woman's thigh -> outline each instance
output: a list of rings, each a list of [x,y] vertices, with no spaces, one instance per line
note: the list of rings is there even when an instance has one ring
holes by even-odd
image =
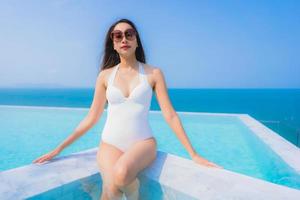
[[[157,149],[157,144],[155,138],[147,138],[149,139],[142,140],[137,142],[133,145],[125,152],[121,156],[117,161],[115,165],[115,169],[121,168],[125,168],[129,170],[128,176],[129,174],[130,179],[134,178],[139,172],[148,166],[155,160],[157,152],[156,147]]]
[[[100,173],[102,177],[103,181],[107,183],[112,180],[113,170],[114,166],[119,158],[122,156],[123,152],[121,151],[117,148],[112,145],[109,144],[101,141],[99,145],[99,148],[97,154],[97,163]]]

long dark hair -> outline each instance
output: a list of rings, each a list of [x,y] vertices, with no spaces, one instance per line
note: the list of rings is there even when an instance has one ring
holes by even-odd
[[[113,30],[115,26],[119,23],[123,22],[127,23],[132,26],[132,28],[136,31],[137,35],[136,36],[138,47],[136,48],[135,55],[137,60],[143,63],[146,63],[146,60],[143,47],[136,27],[132,21],[122,18],[124,19],[121,19],[112,24],[106,34],[104,46],[104,54],[101,65],[100,70],[101,71],[107,68],[110,68],[116,65],[120,62],[119,54],[118,53],[113,47],[113,42],[111,38],[110,39],[110,34]]]

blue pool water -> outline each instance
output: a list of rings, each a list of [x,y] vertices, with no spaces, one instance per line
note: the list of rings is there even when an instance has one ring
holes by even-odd
[[[196,114],[178,113],[187,134],[197,152],[204,157],[222,166],[226,169],[279,184],[295,188],[300,189],[300,176],[292,169],[276,154],[248,129],[238,117],[232,116],[217,116]],[[33,107],[5,106],[0,106],[0,122],[1,126],[0,143],[1,148],[0,153],[1,167],[0,171],[28,164],[37,157],[53,149],[65,139],[72,132],[87,113],[89,109],[69,108]],[[158,142],[158,150],[171,153],[183,157],[190,159],[188,154],[166,122],[160,112],[151,112],[149,118],[154,135]],[[106,117],[106,111],[97,124],[84,135],[64,150],[60,156],[87,149],[97,147],[100,141],[101,133]]]
[[[71,200],[78,199],[86,199],[84,200],[93,199],[99,199],[100,195],[102,192],[102,180],[100,174],[95,175],[81,179],[75,181],[53,189],[43,193],[42,193],[27,199],[30,200],[55,199]],[[140,186],[139,193],[143,200],[161,200],[170,199],[191,200],[195,200],[195,198],[183,193],[176,190],[176,189],[165,186],[163,186],[158,182],[149,179],[144,176],[139,177],[140,182]]]
[[[174,107],[177,111],[204,112],[227,113],[245,113],[250,115],[265,125],[270,128],[295,145],[300,147],[300,89],[168,89],[170,98]],[[21,105],[40,106],[73,107],[89,107],[92,101],[94,90],[93,88],[84,89],[80,88],[70,89],[6,89],[2,88],[0,91],[0,105]],[[160,110],[160,109],[154,94],[150,110]]]

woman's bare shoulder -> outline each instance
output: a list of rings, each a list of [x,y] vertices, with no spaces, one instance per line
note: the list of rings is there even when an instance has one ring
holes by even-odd
[[[152,76],[159,72],[160,70],[161,69],[157,66],[152,65],[148,64],[144,64],[145,68],[145,72],[146,71],[148,75],[152,75]]]
[[[162,73],[160,69],[160,67],[147,64],[143,64],[145,65],[145,71],[146,73],[149,78],[149,82],[152,87],[153,88],[154,88],[157,82],[157,81],[161,75]]]
[[[101,70],[100,74],[99,73],[99,77],[100,75],[101,74],[103,81],[103,85],[104,83],[105,87],[107,87],[108,79],[112,72],[115,66]]]
[[[148,76],[149,74],[153,82],[156,82],[157,79],[162,79],[160,78],[164,76],[162,71],[160,67],[147,64],[145,64],[145,67],[146,73]]]

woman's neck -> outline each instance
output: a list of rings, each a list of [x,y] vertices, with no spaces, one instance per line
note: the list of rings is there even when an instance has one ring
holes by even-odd
[[[120,68],[127,69],[131,69],[129,68],[136,69],[138,66],[138,62],[136,58],[135,57],[127,58],[120,57],[120,65],[119,63]]]

